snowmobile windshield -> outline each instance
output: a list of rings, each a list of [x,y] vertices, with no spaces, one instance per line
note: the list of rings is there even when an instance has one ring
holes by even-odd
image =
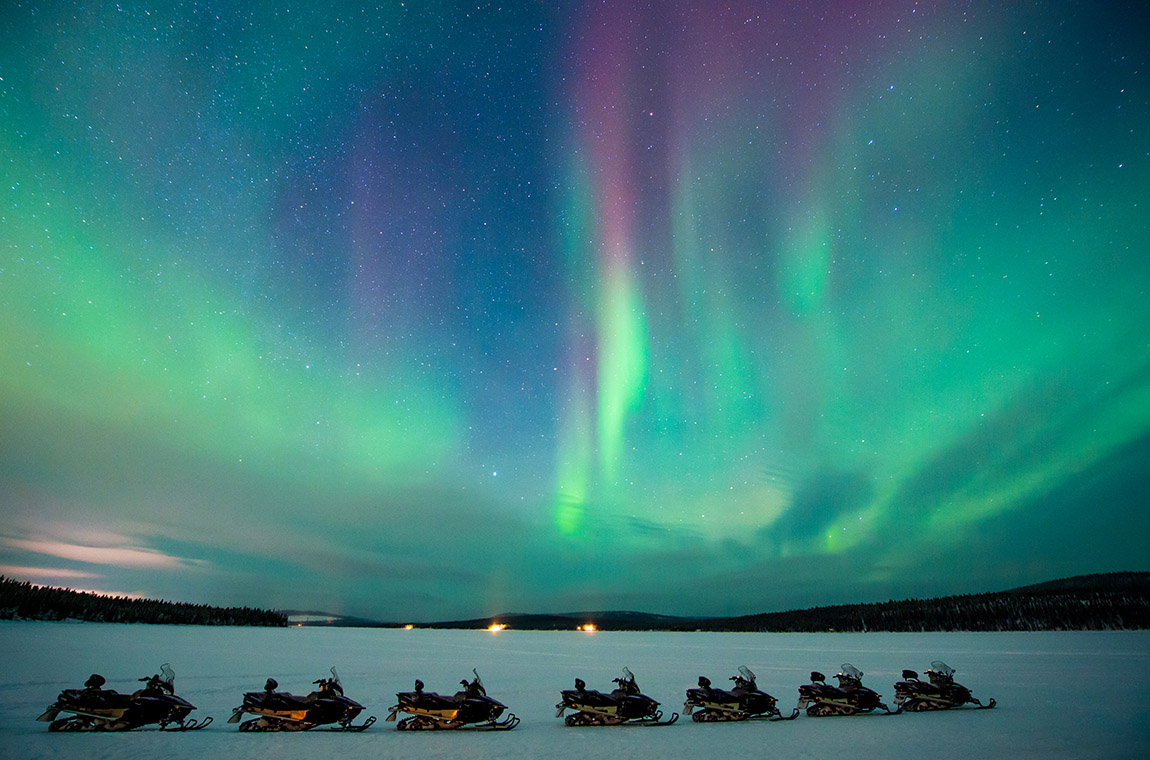
[[[953,676],[955,671],[950,667],[941,661],[933,661],[931,664],[931,668],[933,672],[949,677]]]
[[[754,673],[746,666],[744,665],[739,667],[739,672],[745,680],[753,683],[755,681],[756,677]]]
[[[840,675],[843,675],[851,677],[855,679],[861,679],[863,673],[849,663],[844,663],[841,668]]]
[[[623,675],[622,676],[622,681],[634,682],[635,678],[632,672],[625,666],[622,671]]]
[[[332,684],[342,690],[342,684],[335,667],[329,668],[332,676]]]

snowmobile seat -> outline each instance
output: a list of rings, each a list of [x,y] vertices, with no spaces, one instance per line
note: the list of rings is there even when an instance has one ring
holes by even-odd
[[[245,704],[257,706],[267,709],[276,710],[295,710],[307,704],[307,699],[287,692],[249,692],[244,694],[244,700]]]
[[[397,695],[401,703],[407,703],[422,709],[432,710],[455,709],[458,703],[452,698],[444,697],[434,692],[416,691],[418,692],[402,692]]]
[[[591,690],[584,689],[580,690],[567,690],[561,691],[565,701],[570,700],[582,704],[602,707],[616,704],[617,701],[610,696],[603,693],[597,690]]]
[[[78,705],[91,705],[98,709],[120,709],[127,708],[131,702],[131,695],[123,694],[113,690],[92,689],[70,689],[64,690],[61,696],[63,701]]]

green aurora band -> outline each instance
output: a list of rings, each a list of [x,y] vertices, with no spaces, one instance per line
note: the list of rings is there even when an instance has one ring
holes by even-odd
[[[1150,105],[1144,11],[1058,2],[1037,7],[827,3],[822,10],[747,2],[704,12],[678,2],[501,10],[440,3],[421,12],[396,3],[348,14],[302,4],[78,8],[52,3],[11,8],[0,41],[0,571],[44,581],[79,576],[95,588],[218,603],[324,609],[391,619],[607,607],[702,615],[998,588],[1079,572],[1144,568],[1150,450]],[[83,559],[108,546],[138,550],[143,567]]]

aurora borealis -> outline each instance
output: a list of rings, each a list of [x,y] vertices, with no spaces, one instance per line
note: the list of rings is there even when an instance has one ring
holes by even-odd
[[[626,609],[673,614],[741,614],[800,606],[994,590],[1080,573],[1147,569],[1150,516],[1150,20],[1142,3],[675,3],[380,3],[369,8],[290,2],[10,2],[0,15],[0,573],[38,582],[188,601],[323,610],[396,621],[499,613]]]

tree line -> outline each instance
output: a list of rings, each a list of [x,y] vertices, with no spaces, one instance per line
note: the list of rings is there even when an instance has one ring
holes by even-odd
[[[206,625],[285,626],[289,623],[287,615],[281,611],[243,607],[216,607],[207,605],[96,594],[23,582],[0,575],[0,619],[55,621],[71,619],[92,622]]]
[[[1150,573],[1115,573],[1081,577],[1008,591],[873,603],[832,606],[699,621],[676,627],[680,629],[723,631],[804,632],[836,632],[1010,631],[1150,629]]]

